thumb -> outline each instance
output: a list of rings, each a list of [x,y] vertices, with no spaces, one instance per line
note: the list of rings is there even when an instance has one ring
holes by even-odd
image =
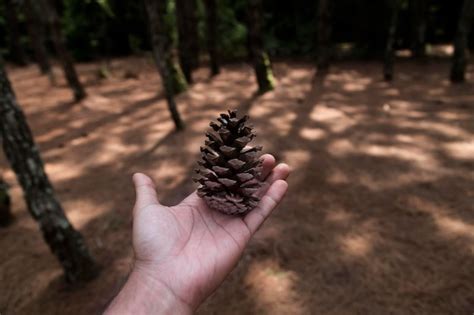
[[[135,188],[136,193],[136,197],[135,208],[140,209],[153,204],[159,204],[156,192],[154,183],[151,178],[144,174],[140,173],[135,173],[133,176],[133,180]]]

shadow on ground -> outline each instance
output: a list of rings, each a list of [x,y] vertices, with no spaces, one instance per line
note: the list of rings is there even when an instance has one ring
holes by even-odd
[[[410,62],[397,63],[397,79],[391,84],[380,81],[380,66],[375,63],[342,63],[335,65],[327,76],[314,78],[314,72],[309,64],[280,62],[274,66],[279,88],[262,96],[256,95],[251,69],[244,65],[227,66],[221,75],[209,81],[205,69],[198,70],[195,85],[176,99],[187,125],[185,133],[175,133],[163,98],[157,97],[159,81],[152,65],[141,59],[125,59],[112,62],[112,79],[99,81],[93,78],[93,64],[81,66],[81,73],[88,84],[89,98],[78,105],[69,103],[70,94],[66,87],[50,88],[46,79],[35,74],[33,68],[11,70],[10,74],[20,101],[26,112],[58,194],[73,223],[85,236],[94,255],[104,268],[100,278],[80,288],[65,290],[60,280],[61,270],[40,238],[36,227],[25,211],[20,192],[9,170],[4,176],[13,186],[15,225],[0,232],[0,279],[7,284],[0,289],[0,312],[28,314],[84,314],[100,312],[124,281],[131,261],[130,236],[130,214],[134,196],[130,180],[134,171],[148,172],[156,181],[160,198],[166,204],[175,204],[193,190],[192,171],[209,120],[228,108],[237,108],[250,114],[259,134],[257,140],[270,152],[291,165],[290,190],[285,201],[252,241],[241,262],[219,290],[199,309],[201,314],[360,314],[453,314],[468,313],[474,311],[474,159],[474,88],[472,83],[452,87],[447,80],[448,63],[444,61],[420,65]],[[129,68],[139,68],[140,79],[122,79],[122,73]]]

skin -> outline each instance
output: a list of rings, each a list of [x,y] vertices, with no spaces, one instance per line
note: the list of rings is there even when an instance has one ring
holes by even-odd
[[[258,193],[261,198],[259,205],[243,217],[226,215],[209,209],[203,200],[193,193],[176,206],[170,207],[164,206],[159,203],[153,181],[146,175],[138,173],[133,176],[136,192],[136,201],[133,213],[133,245],[135,256],[133,269],[125,285],[104,314],[191,314],[223,281],[236,265],[250,239],[284,197],[288,187],[286,180],[289,174],[289,167],[285,164],[276,164],[273,156],[267,154],[263,155],[262,180],[264,184]]]

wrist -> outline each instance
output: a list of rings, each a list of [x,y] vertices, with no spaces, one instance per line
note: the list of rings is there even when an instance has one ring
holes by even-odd
[[[149,274],[147,270],[135,265],[125,285],[104,314],[141,314],[145,315],[150,314],[192,314],[192,308],[178,296],[173,291],[166,283]]]

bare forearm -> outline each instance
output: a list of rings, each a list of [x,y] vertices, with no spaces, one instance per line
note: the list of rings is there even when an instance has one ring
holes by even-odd
[[[112,302],[104,314],[106,315],[119,314],[149,315],[154,314],[184,314],[182,315],[192,314],[191,308],[177,297],[170,288],[160,282],[145,275],[134,269],[131,274],[125,285],[117,296]]]

